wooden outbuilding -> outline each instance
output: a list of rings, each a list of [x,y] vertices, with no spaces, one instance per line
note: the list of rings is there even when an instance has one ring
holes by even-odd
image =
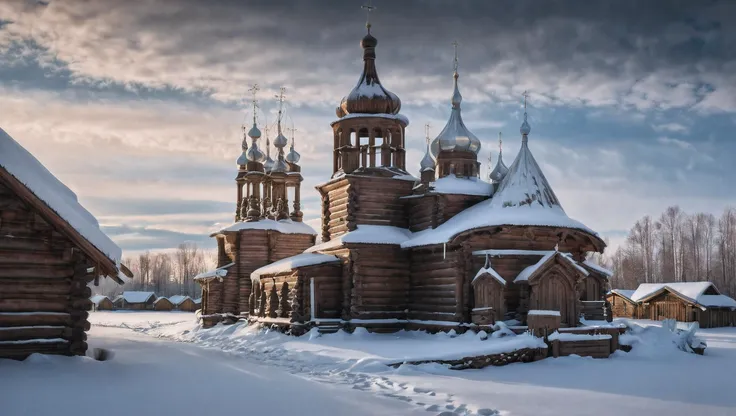
[[[636,290],[612,289],[606,296],[606,300],[611,306],[612,313],[614,317],[629,318],[640,318],[638,312],[639,304],[631,298]]]
[[[153,310],[156,299],[156,295],[152,292],[136,291],[125,291],[113,300],[114,307],[117,309],[138,310]]]
[[[95,295],[90,298],[93,305],[92,307],[94,311],[103,310],[113,310],[113,304],[109,297],[102,295]]]
[[[193,312],[200,308],[194,301],[191,297],[184,295],[175,295],[167,298],[173,305],[176,310],[182,311]]]
[[[133,275],[121,263],[121,250],[101,231],[95,218],[79,204],[76,195],[56,178],[37,160],[0,128],[0,358],[23,359],[33,353],[72,355],[84,355],[87,349],[88,312],[92,307],[90,282],[98,283],[100,277],[108,276],[120,284]]]
[[[673,319],[682,322],[698,322],[701,328],[709,328],[736,325],[736,300],[720,293],[714,284],[710,282],[678,282],[674,283],[652,284],[641,284],[632,295],[632,299],[639,304],[638,314],[640,318],[656,320]]]
[[[171,311],[174,309],[174,305],[168,298],[164,297],[158,297],[153,303],[153,309],[157,311]]]

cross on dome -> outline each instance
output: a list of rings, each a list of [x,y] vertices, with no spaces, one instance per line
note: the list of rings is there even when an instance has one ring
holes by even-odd
[[[362,9],[366,10],[367,14],[366,27],[368,31],[369,34],[370,32],[371,25],[370,20],[370,15],[372,11],[376,9],[376,7],[372,5],[372,1],[368,1],[368,3],[364,5],[361,6]]]

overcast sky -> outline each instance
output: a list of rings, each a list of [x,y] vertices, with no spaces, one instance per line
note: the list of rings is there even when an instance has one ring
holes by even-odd
[[[212,247],[208,233],[217,224],[231,222],[234,216],[236,159],[240,154],[241,124],[250,116],[248,88],[254,83],[261,85],[261,120],[275,120],[273,95],[282,84],[287,90],[289,125],[293,122],[305,178],[302,190],[305,219],[317,218],[321,209],[314,185],[330,177],[333,110],[356,83],[361,70],[360,38],[364,35],[366,17],[359,1],[239,1],[151,0],[147,1],[1,0],[0,5],[0,125],[72,189],[124,250],[164,249],[188,240]],[[409,117],[407,166],[416,176],[424,145],[424,124],[430,122],[434,136],[441,130],[449,114],[452,83],[453,40],[459,42],[460,80],[465,124],[483,141],[480,157],[486,176],[489,152],[497,157],[497,132],[504,132],[504,159],[509,166],[520,147],[521,92],[530,90],[530,147],[568,213],[616,243],[641,215],[657,215],[669,205],[678,204],[687,211],[719,212],[736,202],[736,140],[736,1],[402,1],[376,0],[372,32],[378,40],[377,65],[382,84],[402,98],[402,113]]]

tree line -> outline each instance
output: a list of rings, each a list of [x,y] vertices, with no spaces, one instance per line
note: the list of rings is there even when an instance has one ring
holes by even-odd
[[[119,285],[109,279],[101,279],[99,287],[93,287],[93,292],[111,297],[117,296],[124,291],[150,291],[159,296],[187,295],[193,298],[201,297],[201,289],[193,279],[196,275],[214,267],[216,262],[216,253],[203,250],[193,243],[188,242],[180,244],[175,250],[153,253],[147,251],[135,257],[124,258],[123,263],[134,273],[134,278],[123,285]]]
[[[612,288],[634,289],[641,283],[710,281],[716,285],[722,293],[736,298],[736,208],[727,207],[719,217],[708,213],[687,214],[677,206],[670,206],[657,219],[647,215],[636,222],[630,231],[624,244],[611,256],[603,256],[601,261],[615,272],[611,282]]]

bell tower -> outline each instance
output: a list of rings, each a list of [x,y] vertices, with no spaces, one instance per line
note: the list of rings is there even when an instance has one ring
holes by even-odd
[[[405,130],[409,120],[399,114],[401,102],[398,96],[385,88],[380,82],[375,65],[377,40],[371,33],[370,19],[366,24],[367,32],[360,43],[363,53],[363,70],[357,84],[348,95],[344,97],[336,110],[338,120],[332,123],[334,139],[333,158],[333,178],[342,174],[359,174],[383,176],[401,175],[407,173],[405,169]],[[369,13],[373,10],[373,6],[363,6]]]

